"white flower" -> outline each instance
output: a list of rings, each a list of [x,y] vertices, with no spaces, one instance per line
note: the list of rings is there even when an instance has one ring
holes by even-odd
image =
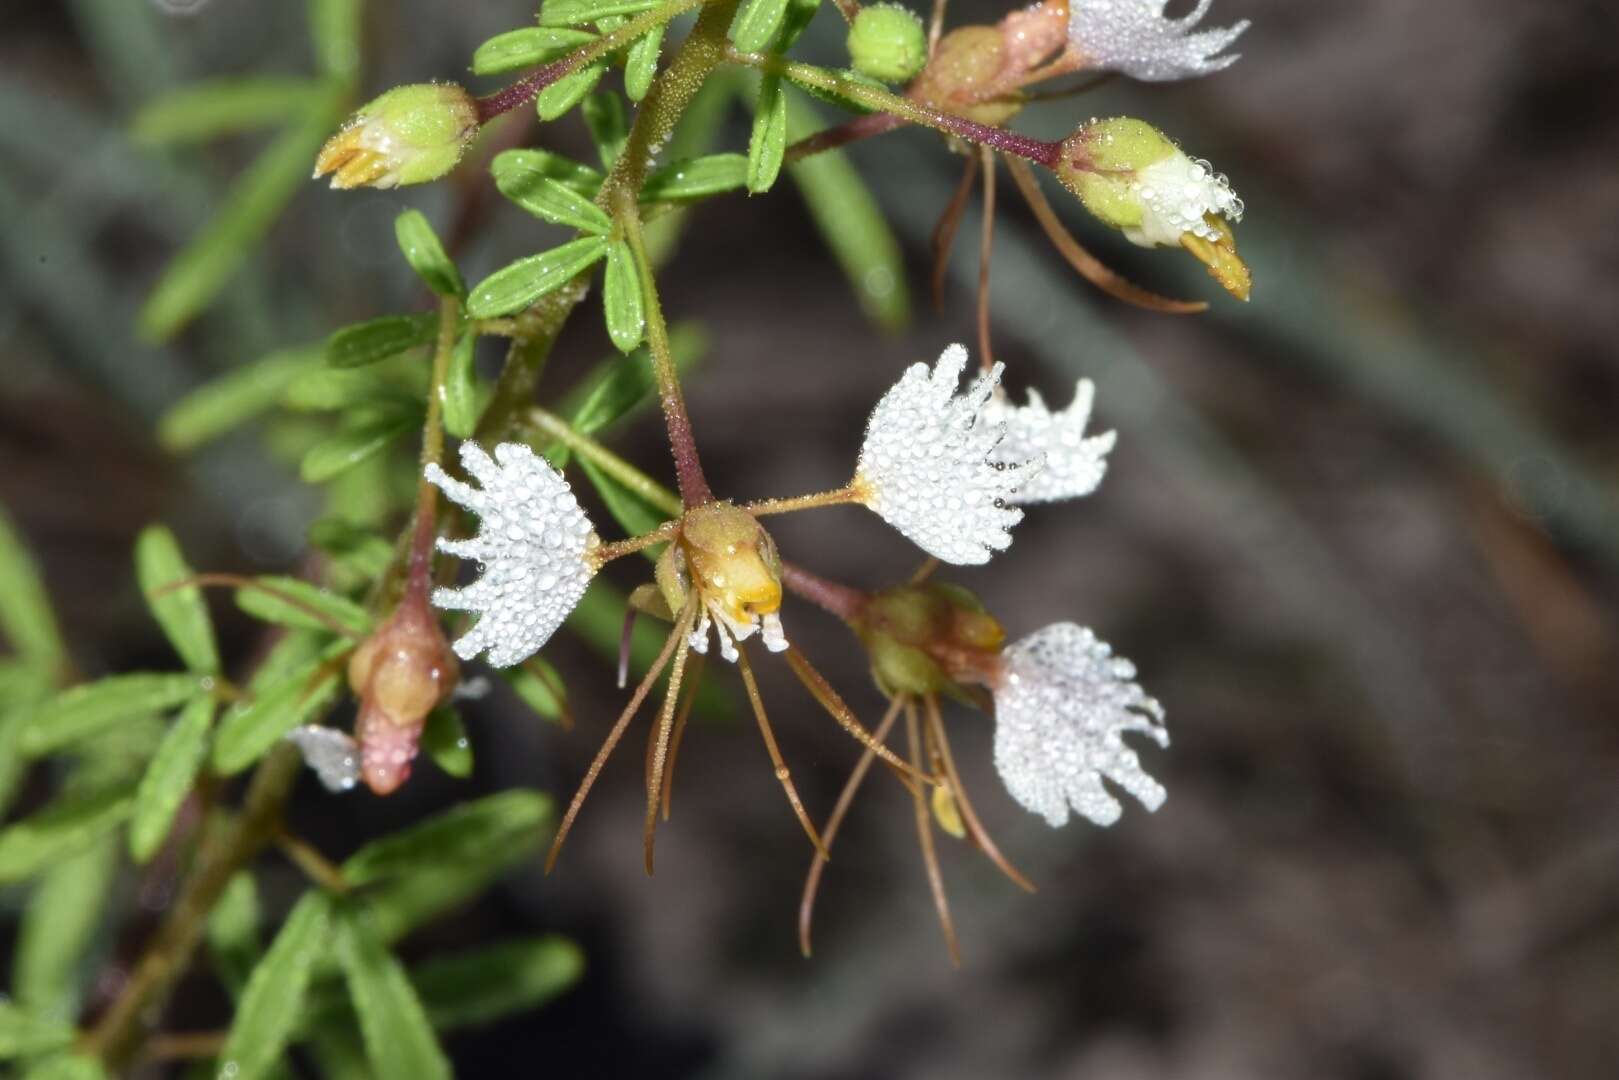
[[[459,557],[477,560],[483,575],[469,587],[436,589],[431,601],[440,608],[478,612],[481,616],[472,629],[452,645],[458,656],[467,661],[488,649],[488,662],[497,668],[517,664],[538,650],[578,603],[596,569],[588,554],[599,541],[563,477],[525,445],[509,442],[495,447],[494,460],[470,439],[459,446],[462,465],[482,484],[482,491],[452,479],[433,463],[427,466],[424,475],[452,500],[481,516],[478,536],[467,540],[439,539],[439,549]]]
[[[1052,413],[1036,390],[1029,391],[1027,406],[1011,406],[1003,393],[997,393],[984,408],[983,421],[989,424],[1004,424],[1005,437],[991,456],[992,461],[1010,463],[1044,457],[1044,465],[1007,500],[1020,505],[1077,498],[1092,493],[1105,476],[1108,454],[1116,443],[1116,432],[1110,431],[1087,437],[1085,433],[1094,397],[1094,384],[1088,379],[1079,379],[1072,404],[1065,410]]]
[[[969,354],[959,343],[944,350],[931,372],[924,363],[913,364],[880,401],[871,414],[853,485],[863,502],[926,552],[952,564],[981,564],[1011,543],[1009,529],[1021,519],[1022,512],[1007,505],[1017,488],[1038,470],[1039,462],[992,460],[1004,428],[980,416],[999,379],[1002,365],[975,378],[963,395],[955,393]]]
[[[1224,69],[1238,59],[1238,55],[1218,55],[1250,26],[1247,19],[1225,28],[1191,32],[1206,14],[1213,0],[1200,0],[1192,13],[1178,19],[1164,16],[1167,0],[1071,0],[1068,35],[1071,48],[1084,57],[1091,68],[1118,71],[1144,81],[1166,81],[1205,75]]]
[[[1234,223],[1242,219],[1244,203],[1232,190],[1226,176],[1215,172],[1207,161],[1194,160],[1177,150],[1166,157],[1138,170],[1130,190],[1142,206],[1141,224],[1122,229],[1127,239],[1140,246],[1180,246],[1182,234],[1190,233],[1212,242],[1220,241],[1222,235],[1204,219],[1210,213],[1222,216]]]
[[[779,615],[774,612],[740,621],[732,617],[722,604],[714,601],[705,601],[699,613],[696,625],[688,637],[688,643],[695,652],[706,655],[709,647],[709,635],[711,627],[719,643],[722,658],[733,663],[737,662],[738,654],[735,642],[744,641],[757,632],[762,632],[761,641],[770,652],[781,652],[789,647]]]
[[[284,737],[298,748],[307,766],[313,770],[321,782],[331,792],[346,792],[355,787],[360,777],[361,752],[358,743],[350,735],[337,729],[320,725],[310,724],[295,728]]]
[[[1134,796],[1149,811],[1157,809],[1167,796],[1163,787],[1144,772],[1137,756],[1121,739],[1123,732],[1142,732],[1165,748],[1169,743],[1161,706],[1135,682],[1135,665],[1117,656],[1089,630],[1069,622],[1044,628],[1004,649],[1001,681],[994,689],[996,720],[993,761],[1012,796],[1029,811],[1042,815],[1054,828],[1067,822],[1070,808],[1099,826],[1111,825],[1121,814],[1121,805],[1101,784],[1104,776]]]

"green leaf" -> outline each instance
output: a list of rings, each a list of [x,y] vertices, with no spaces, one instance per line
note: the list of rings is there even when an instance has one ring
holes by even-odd
[[[536,1009],[573,985],[583,975],[585,960],[581,949],[572,942],[555,935],[507,942],[429,960],[412,969],[411,978],[435,1029],[445,1031],[484,1024]]]
[[[288,387],[324,363],[324,349],[319,345],[275,352],[236,369],[193,390],[171,407],[158,422],[158,438],[165,449],[175,453],[187,452],[247,422],[273,406]]]
[[[549,797],[527,790],[510,790],[451,808],[441,814],[365,845],[345,862],[342,868],[345,881],[356,887],[391,877],[452,872],[455,868],[499,861],[509,850],[537,837],[551,822],[553,807]]]
[[[312,523],[309,530],[309,539],[312,544],[336,560],[350,565],[362,576],[373,579],[385,572],[393,558],[393,545],[374,532],[360,525],[341,518],[327,517]]]
[[[168,834],[176,814],[192,786],[206,756],[208,738],[216,705],[210,697],[193,698],[170,727],[139,784],[129,834],[129,850],[135,862],[144,863],[156,852]]]
[[[490,170],[497,187],[504,192],[508,184],[521,185],[524,174],[533,174],[537,177],[555,180],[577,193],[589,197],[594,197],[604,179],[603,174],[597,170],[561,155],[542,150],[515,149],[499,153],[491,162]]]
[[[46,588],[35,561],[5,511],[0,508],[0,629],[15,651],[30,665],[55,678],[68,664],[67,654],[50,605]]]
[[[296,904],[247,983],[237,1007],[226,1044],[218,1060],[234,1067],[233,1080],[249,1080],[266,1075],[280,1058],[298,1020],[316,959],[325,953],[331,929],[332,901],[326,894],[311,889]]]
[[[721,153],[670,163],[651,175],[643,186],[640,198],[644,202],[686,200],[699,198],[744,187],[748,174],[748,159],[743,154]]]
[[[309,0],[307,15],[311,41],[319,68],[325,74],[351,82],[358,74],[361,46],[362,16],[362,0]]]
[[[101,926],[113,895],[112,886],[118,866],[118,845],[113,837],[105,836],[80,853],[64,858],[48,869],[32,893],[21,919],[16,948],[13,990],[18,1002],[38,1015],[70,1023],[78,1015],[91,973],[86,966],[87,955]]]
[[[209,952],[214,971],[234,997],[238,997],[259,961],[262,950],[259,934],[262,916],[257,887],[251,872],[243,869],[233,876],[208,919],[206,933]]]
[[[64,1052],[50,1056],[33,1065],[25,1075],[22,1080],[108,1080],[108,1075],[98,1059],[91,1056]]]
[[[0,1060],[45,1053],[61,1049],[72,1043],[77,1033],[71,1024],[47,1018],[21,1008],[4,1000],[0,1000]]]
[[[657,69],[663,40],[667,25],[658,26],[635,41],[627,50],[624,72],[625,93],[632,102],[639,103],[649,90]]]
[[[340,328],[327,339],[326,355],[327,363],[336,368],[350,368],[375,363],[413,348],[429,345],[435,340],[438,329],[438,314],[430,312],[407,315],[386,316]]]
[[[255,578],[256,587],[239,587],[235,593],[237,605],[246,613],[263,621],[295,628],[335,633],[333,623],[357,635],[364,635],[372,629],[373,620],[363,607],[322,587],[300,579],[277,575],[266,575]]]
[[[415,990],[398,960],[390,953],[362,909],[350,905],[343,910],[338,923],[337,950],[359,1021],[369,1060],[376,1075],[394,1080],[448,1080],[453,1075]]]
[[[475,358],[477,335],[469,331],[458,340],[450,355],[441,392],[442,416],[445,430],[454,437],[463,439],[471,436],[476,428],[482,407],[475,369]]]
[[[131,121],[131,137],[137,142],[155,146],[204,141],[221,136],[273,126],[291,118],[316,103],[325,90],[320,84],[304,78],[261,76],[195,81],[144,104]]]
[[[309,449],[300,463],[300,477],[305,483],[316,484],[323,483],[382,452],[396,439],[415,428],[420,423],[420,417],[410,410],[384,410],[357,420]]]
[[[421,748],[444,773],[460,779],[466,779],[472,775],[474,763],[471,745],[460,717],[452,708],[440,707],[429,714],[421,740]]]
[[[636,536],[652,531],[668,520],[668,516],[647,503],[582,455],[576,460],[601,497],[610,514],[629,535]],[[646,550],[650,558],[663,549],[662,545],[654,545]]]
[[[321,412],[362,408],[368,406],[401,408],[419,401],[426,393],[426,370],[419,365],[411,364],[409,371],[400,370],[400,364],[385,362],[360,368],[333,368],[324,366],[308,373],[287,387],[281,402],[288,409],[301,412]]]
[[[441,296],[460,296],[464,291],[464,284],[455,264],[446,253],[440,240],[425,216],[419,210],[409,209],[398,215],[395,222],[396,240],[407,262],[435,293]]]
[[[610,171],[620,154],[628,135],[628,122],[622,99],[613,91],[603,91],[593,94],[584,101],[582,113],[597,149],[603,168]]]
[[[38,757],[98,733],[113,724],[176,706],[197,694],[204,686],[197,676],[188,674],[135,673],[110,677],[72,688],[56,695],[33,712],[19,734],[19,747],[26,756]]]
[[[657,7],[662,0],[546,0],[539,18],[540,25],[549,27],[577,25],[612,16],[636,14]]]
[[[539,656],[533,656],[518,666],[498,670],[500,674],[525,703],[543,717],[552,721],[560,721],[566,713],[565,685],[555,668]]]
[[[608,333],[615,346],[622,352],[628,353],[641,343],[645,327],[642,284],[635,257],[628,244],[618,240],[609,248],[603,286],[603,306]]]
[[[786,14],[773,51],[780,53],[785,52],[795,43],[822,6],[822,0],[788,0]]]
[[[220,663],[210,618],[200,587],[193,585],[161,591],[166,587],[195,576],[192,568],[185,562],[173,533],[166,526],[154,525],[144,530],[137,539],[135,553],[137,579],[154,617],[189,670],[203,674],[218,674]]]
[[[134,784],[129,782],[83,791],[71,791],[59,796],[38,813],[0,830],[0,884],[29,878],[90,846],[99,838],[119,825],[131,813]]]
[[[611,219],[588,198],[562,183],[539,172],[509,167],[495,174],[496,185],[502,194],[528,212],[550,223],[603,235],[611,230]]]
[[[557,119],[576,105],[597,85],[605,71],[605,63],[598,62],[564,76],[541,90],[535,99],[535,106],[540,120],[549,122]]]
[[[292,728],[310,720],[337,694],[340,684],[341,666],[336,663],[337,658],[350,647],[347,642],[338,642],[312,661],[288,673],[277,682],[260,690],[250,702],[240,703],[227,711],[219,724],[213,747],[212,762],[215,771],[229,775],[246,768],[271,748]]]
[[[766,73],[761,79],[755,114],[749,141],[746,183],[750,193],[758,194],[768,190],[773,186],[782,166],[785,153],[788,109],[785,88],[780,77]]]
[[[310,163],[339,118],[338,99],[331,95],[328,104],[308,110],[299,122],[286,129],[237,180],[219,211],[199,235],[171,260],[138,314],[138,332],[145,341],[165,341],[211,303],[279,215],[289,199],[306,182]]]
[[[467,303],[468,313],[477,318],[505,315],[525,308],[540,297],[560,287],[604,257],[609,243],[604,238],[593,236],[572,241],[542,253],[521,259],[493,273],[472,290]]]
[[[759,52],[770,46],[782,25],[787,9],[787,0],[744,0],[730,28],[730,36],[737,48],[744,52]]]
[[[886,330],[898,330],[909,320],[909,301],[901,250],[885,216],[862,179],[841,151],[829,151],[795,162],[788,171],[804,199],[822,237],[852,285],[866,315]],[[793,138],[801,138],[810,133],[794,123]]]
[[[616,358],[600,369],[603,373],[579,392],[570,393],[563,407],[572,428],[583,434],[595,434],[628,414],[637,406],[650,400],[657,386],[645,351],[638,351],[630,355]],[[707,337],[694,323],[676,324],[671,330],[670,343],[678,370],[685,371],[707,350]]]
[[[493,75],[530,67],[556,58],[596,39],[594,34],[582,31],[543,26],[519,29],[500,34],[483,42],[473,53],[472,71],[479,75]]]

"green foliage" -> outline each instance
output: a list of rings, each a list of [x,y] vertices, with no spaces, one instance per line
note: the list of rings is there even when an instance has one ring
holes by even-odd
[[[256,77],[199,81],[143,104],[131,121],[131,135],[136,141],[152,145],[168,145],[203,141],[278,125],[319,103],[321,84],[307,79],[283,77]]]
[[[541,657],[535,655],[517,666],[501,669],[500,674],[529,708],[548,720],[561,721],[566,715],[566,689],[560,675],[552,665]]]
[[[345,327],[333,333],[326,342],[326,361],[335,368],[351,368],[380,362],[410,349],[428,345],[435,340],[438,330],[438,316],[435,312],[411,315],[385,316]]]
[[[655,8],[663,0],[546,0],[542,8],[539,21],[542,27],[572,26],[599,20],[606,17],[637,14]]]
[[[628,120],[622,100],[616,93],[610,91],[593,94],[584,101],[582,112],[604,169],[610,169],[621,153],[628,135]]]
[[[67,655],[37,565],[2,508],[0,508],[0,630],[27,665],[54,675],[67,665]]]
[[[441,393],[444,427],[449,434],[458,438],[470,437],[475,429],[485,401],[476,378],[475,359],[477,335],[468,331],[460,337],[451,353]]]
[[[89,979],[85,968],[93,942],[109,911],[118,863],[118,846],[113,836],[103,836],[81,852],[56,862],[41,875],[29,898],[19,929],[15,953],[12,991],[18,1003],[42,1017],[69,1023],[77,1014]]]
[[[492,75],[528,68],[553,59],[595,39],[595,35],[582,31],[550,26],[522,28],[497,35],[479,45],[473,54],[472,69],[477,75]]]
[[[756,194],[768,191],[774,184],[783,164],[787,139],[788,110],[785,86],[778,75],[766,74],[761,77],[748,148],[746,185],[750,193]]]
[[[643,202],[692,200],[704,198],[745,187],[748,174],[748,160],[746,156],[734,153],[723,153],[672,162],[651,175],[643,186],[640,196]]]
[[[496,184],[502,194],[528,212],[550,223],[604,236],[611,231],[612,223],[605,213],[588,198],[561,182],[535,170],[508,168],[495,174]]]
[[[392,443],[420,425],[421,411],[413,406],[378,405],[351,412],[345,417],[339,430],[308,449],[300,462],[299,475],[306,483],[315,484],[324,483],[383,452]]]
[[[605,177],[600,171],[561,155],[538,149],[514,149],[505,151],[493,157],[490,167],[492,177],[498,190],[521,205],[520,199],[511,193],[525,191],[525,185],[544,179],[554,180],[578,194],[593,198]]]
[[[369,632],[373,623],[371,616],[357,604],[318,586],[290,577],[270,575],[254,578],[252,584],[239,587],[235,593],[238,606],[247,613],[266,622],[284,626],[331,633],[342,629],[357,635]]]
[[[135,550],[136,576],[154,617],[188,669],[201,674],[218,674],[220,662],[208,610],[198,585],[173,586],[194,577],[194,570],[185,562],[173,533],[164,526],[153,525],[143,531],[137,539]]]
[[[289,387],[324,364],[324,348],[304,347],[275,352],[234,369],[194,390],[172,406],[159,422],[158,439],[165,448],[176,454],[191,451],[257,417],[272,407]]]
[[[119,782],[85,790],[69,789],[33,815],[0,830],[0,884],[28,879],[68,857],[84,851],[128,818],[133,805],[135,785],[131,782]]]
[[[72,1042],[75,1034],[71,1025],[58,1021],[52,1021],[0,999],[0,1061],[45,1053],[63,1048]]]
[[[203,691],[203,687],[197,676],[188,674],[136,673],[111,677],[72,688],[55,696],[33,712],[20,730],[19,749],[26,755],[36,757],[52,752],[102,732],[111,725],[174,707]]]
[[[214,700],[204,696],[191,700],[170,727],[140,782],[128,836],[131,857],[137,862],[146,862],[156,852],[168,833],[181,804],[195,781],[207,753],[207,744],[215,710]]]
[[[731,38],[737,48],[745,52],[756,52],[767,48],[777,36],[787,12],[788,0],[743,0],[730,29]]]
[[[641,343],[645,329],[642,282],[636,259],[629,245],[623,241],[616,241],[609,247],[603,286],[603,304],[607,330],[614,345],[622,351],[628,353]]]
[[[640,102],[649,90],[657,70],[665,29],[664,25],[659,27],[637,39],[630,47],[627,52],[624,74],[625,93],[632,102]]]
[[[242,993],[225,1046],[220,1056],[222,1062],[236,1067],[233,1075],[242,1080],[265,1076],[281,1056],[297,1024],[317,959],[325,953],[332,930],[333,902],[326,894],[312,890],[301,897],[250,977]]]
[[[446,253],[440,240],[425,216],[418,210],[406,210],[395,219],[395,233],[397,242],[408,264],[434,292],[442,296],[460,296],[464,291],[464,285],[458,270]],[[437,320],[433,324],[436,334]]]
[[[226,711],[219,724],[213,747],[212,766],[217,772],[228,775],[248,767],[278,742],[287,732],[318,714],[337,694],[342,683],[342,665],[337,660],[350,646],[345,642],[340,642],[265,686],[257,687],[251,700],[233,706]]]
[[[584,954],[572,942],[553,936],[518,940],[428,960],[412,971],[411,977],[435,1030],[446,1031],[484,1024],[539,1007],[573,985],[584,974]]]
[[[461,780],[472,776],[474,762],[472,746],[460,717],[453,709],[442,707],[430,712],[421,740],[421,750],[444,772]]]
[[[550,84],[536,96],[535,107],[541,121],[552,121],[563,115],[581,101],[596,87],[606,70],[605,64],[598,62],[573,72]]]
[[[346,906],[341,910],[336,931],[336,948],[359,1020],[368,1058],[376,1075],[403,1080],[436,1080],[451,1077],[450,1065],[438,1043],[422,1005],[401,963],[390,953],[362,908]]]
[[[345,879],[352,887],[393,878],[407,878],[427,872],[442,873],[448,868],[460,866],[469,869],[498,862],[512,849],[519,847],[549,825],[552,813],[551,799],[532,791],[512,790],[457,806],[431,819],[366,845],[345,861],[342,868]]]
[[[591,236],[565,243],[548,251],[520,259],[493,273],[477,285],[468,296],[467,310],[474,317],[483,318],[509,314],[525,307],[561,286],[605,257],[609,243],[601,236]]]

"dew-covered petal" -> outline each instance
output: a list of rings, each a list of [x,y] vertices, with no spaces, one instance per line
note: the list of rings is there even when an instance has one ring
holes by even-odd
[[[439,540],[441,551],[480,562],[481,577],[467,587],[436,589],[431,601],[442,609],[478,612],[479,621],[452,646],[459,657],[469,661],[485,650],[490,665],[507,668],[535,654],[578,603],[596,569],[587,552],[597,543],[593,529],[563,477],[525,444],[507,443],[496,447],[493,459],[473,441],[460,446],[461,464],[482,486],[478,490],[448,477],[437,465],[428,465],[424,475],[451,499],[481,516],[479,532],[472,540]]]
[[[1110,825],[1120,817],[1122,807],[1100,782],[1105,777],[1133,796],[1149,811],[1156,810],[1166,798],[1165,788],[1144,771],[1137,755],[1121,738],[1125,732],[1141,732],[1165,748],[1169,743],[1162,706],[1138,685],[1134,665],[1117,656],[1088,629],[1072,623],[1059,623],[1044,628],[1004,649],[1002,678],[994,691],[996,715],[994,762],[1011,795],[1022,805],[1055,827],[1066,824],[1071,809],[1098,825]]]
[[[1249,27],[1247,19],[1227,27],[1193,32],[1207,13],[1212,0],[1200,0],[1193,12],[1181,18],[1165,17],[1166,0],[1071,0],[1068,31],[1070,45],[1093,69],[1118,71],[1144,81],[1166,81],[1206,75],[1223,69],[1238,60],[1237,54],[1219,55]]]
[[[1141,204],[1143,211],[1141,224],[1123,229],[1126,238],[1141,246],[1179,246],[1183,235],[1189,233],[1211,242],[1218,242],[1222,235],[1207,219],[1208,215],[1217,215],[1235,223],[1241,221],[1245,205],[1232,189],[1226,176],[1215,171],[1208,161],[1192,158],[1179,150],[1138,171],[1129,191]]]
[[[346,792],[355,787],[360,777],[361,753],[357,741],[345,732],[326,726],[310,724],[295,728],[284,737],[297,747],[306,765],[315,772],[322,784],[331,792]]]
[[[947,347],[931,370],[924,364],[915,364],[887,391],[871,414],[854,482],[863,502],[918,546],[940,560],[955,564],[981,564],[1011,543],[1010,528],[1020,520],[1023,512],[1009,505],[1016,490],[1040,467],[1037,461],[997,460],[995,454],[1004,432],[1000,424],[986,422],[981,414],[1000,377],[1001,365],[974,378],[964,393],[956,393],[969,356],[963,345]]]
[[[1022,505],[1083,497],[1096,489],[1107,470],[1107,456],[1116,442],[1116,432],[1110,431],[1091,436],[1085,435],[1094,397],[1094,384],[1088,379],[1080,379],[1070,407],[1053,414],[1037,392],[1030,390],[1027,405],[1015,406],[999,393],[986,405],[983,416],[986,423],[1005,425],[1005,435],[990,460],[1007,464],[1043,458],[1044,464],[1012,494],[1008,501]]]

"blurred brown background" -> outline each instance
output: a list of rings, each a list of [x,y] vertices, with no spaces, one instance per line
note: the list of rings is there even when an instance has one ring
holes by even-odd
[[[933,917],[904,791],[875,774],[846,824],[821,898],[814,960],[799,958],[792,927],[807,850],[744,713],[699,724],[687,741],[655,879],[641,871],[638,749],[611,764],[553,877],[531,869],[406,950],[543,928],[578,936],[591,964],[585,983],[544,1012],[449,1042],[464,1076],[1294,1078],[1611,1077],[1619,1055],[1619,676],[1615,672],[1619,449],[1619,180],[1619,16],[1609,4],[1375,0],[1347,5],[1218,0],[1212,20],[1254,19],[1235,68],[1196,83],[1107,88],[1029,111],[1020,126],[1053,137],[1087,116],[1124,112],[1154,121],[1229,174],[1250,208],[1237,236],[1257,280],[1252,304],[1181,319],[1126,310],[1070,276],[1004,183],[992,293],[1008,383],[1065,404],[1078,375],[1098,381],[1098,424],[1121,432],[1107,482],[1083,503],[1031,510],[1008,556],[958,574],[1018,636],[1061,618],[1085,622],[1132,660],[1168,710],[1173,748],[1145,756],[1171,792],[1163,811],[1054,832],[1009,801],[989,765],[989,723],[952,710],[955,749],[993,834],[1042,889],[1027,897],[954,842],[943,853],[967,967],[951,971]],[[392,243],[392,216],[407,205],[447,219],[447,187],[338,197],[311,183],[213,313],[166,348],[136,344],[131,317],[165,260],[201,224],[258,140],[178,153],[135,150],[123,127],[140,101],[187,78],[308,69],[300,4],[81,0],[7,6],[0,62],[0,498],[38,548],[80,664],[91,673],[166,661],[130,579],[129,546],[142,523],[171,520],[198,566],[267,571],[295,566],[313,502],[249,433],[186,461],[168,460],[149,435],[156,415],[190,386],[276,346],[317,339],[336,324],[425,303]],[[977,210],[966,220],[944,315],[924,303],[926,238],[961,163],[928,133],[902,130],[851,152],[908,247],[917,312],[899,338],[872,331],[786,184],[767,198],[723,198],[697,212],[664,287],[671,318],[705,323],[713,346],[689,394],[715,488],[741,498],[815,490],[845,478],[867,409],[903,365],[969,336]],[[426,766],[398,798],[301,791],[296,820],[332,854],[448,801],[519,784],[569,796],[621,699],[602,657],[562,638],[547,651],[568,676],[580,725],[563,735],[499,692],[467,711],[479,764],[473,782],[455,784]],[[364,86],[461,76],[477,42],[529,19],[530,4],[373,3]],[[909,571],[916,553],[870,514],[839,509],[780,521],[775,534],[788,557],[855,584],[883,586]],[[765,664],[764,691],[805,802],[824,816],[857,752],[776,665]],[[880,704],[853,640],[826,616],[795,603],[786,625],[870,720]],[[1133,279],[1181,296],[1212,294],[1190,259],[1119,244],[1064,208],[1076,231]],[[471,280],[551,235],[515,209],[501,207],[462,260]],[[542,392],[561,391],[608,347],[591,314],[580,313]],[[621,440],[632,460],[662,470],[662,433],[648,416]],[[199,978],[177,1008],[198,1026],[221,1018],[214,990]],[[576,116],[534,135],[540,145],[588,156]],[[823,10],[806,45],[828,63],[841,60],[835,14]],[[240,661],[252,627],[215,605]],[[955,22],[993,20],[1003,8],[958,6]]]

